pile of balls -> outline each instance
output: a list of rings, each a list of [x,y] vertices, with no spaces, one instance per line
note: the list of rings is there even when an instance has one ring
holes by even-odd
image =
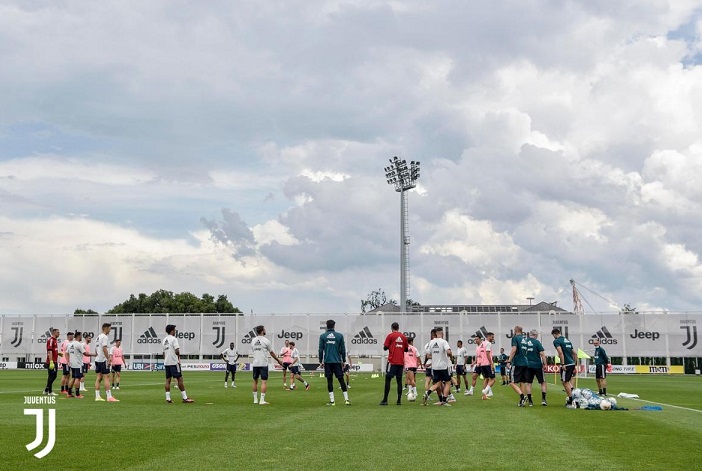
[[[612,397],[601,397],[590,389],[584,388],[582,389],[576,388],[572,391],[573,403],[577,409],[586,410],[623,410],[623,408],[618,407],[616,398]]]

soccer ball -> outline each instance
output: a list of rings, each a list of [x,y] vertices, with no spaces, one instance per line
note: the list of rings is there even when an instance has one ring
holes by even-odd
[[[575,388],[572,392],[572,397],[576,399],[582,397],[582,390],[579,388]]]
[[[581,393],[582,397],[589,400],[589,399],[593,397],[593,391],[589,389],[585,388],[586,389],[583,389]]]
[[[602,399],[600,403],[600,409],[605,410],[610,410],[612,406],[611,402],[609,400],[605,399]]]
[[[588,400],[588,406],[593,408],[597,408],[600,407],[601,399],[598,397],[594,396],[589,399]]]
[[[584,410],[588,408],[588,400],[584,398],[580,397],[576,402],[579,409]]]
[[[612,397],[611,397],[607,399],[610,403],[612,407],[616,407],[617,406],[617,402],[616,398]]]
[[[408,401],[412,402],[416,401],[417,397],[416,393],[410,392],[407,396]]]

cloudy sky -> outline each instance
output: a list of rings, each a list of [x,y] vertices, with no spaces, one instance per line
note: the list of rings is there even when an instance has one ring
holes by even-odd
[[[347,0],[266,2],[212,1],[88,2],[3,0],[0,8],[0,314],[70,313],[77,308],[105,311],[134,294],[161,289],[225,295],[244,312],[357,312],[368,293],[379,288],[399,300],[399,194],[385,182],[384,169],[392,156],[422,161],[418,187],[408,193],[411,246],[411,298],[423,304],[482,303],[526,303],[529,296],[572,310],[571,277],[592,291],[581,290],[594,311],[611,311],[627,303],[641,310],[701,311],[702,303],[702,11],[698,0],[627,0],[452,2]]]

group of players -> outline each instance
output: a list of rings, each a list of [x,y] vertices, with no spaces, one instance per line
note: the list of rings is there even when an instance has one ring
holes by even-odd
[[[47,351],[46,366],[48,373],[47,382],[44,391],[44,395],[54,396],[58,395],[53,390],[53,385],[58,375],[58,368],[62,369],[61,388],[61,393],[70,398],[84,399],[82,392],[87,391],[85,384],[85,376],[91,368],[91,357],[95,357],[95,370],[96,374],[95,389],[95,401],[120,402],[112,394],[112,383],[115,389],[120,389],[121,371],[124,361],[123,351],[121,347],[121,341],[117,340],[113,346],[109,345],[108,335],[111,326],[108,322],[102,325],[102,332],[98,335],[95,346],[95,352],[91,351],[91,337],[87,335],[83,342],[82,331],[68,332],[67,337],[59,347],[58,340],[61,331],[57,328],[50,329],[51,334],[47,341],[46,347]],[[100,394],[100,384],[104,384],[106,399],[102,398]]]
[[[495,362],[499,365],[503,385],[509,384],[519,397],[518,407],[533,406],[532,391],[533,379],[537,380],[541,388],[541,405],[546,406],[547,388],[542,367],[547,364],[543,345],[538,339],[538,331],[534,329],[525,335],[522,326],[515,326],[509,356],[502,350],[493,358],[494,333],[489,332],[483,337],[475,335],[472,340],[476,347],[472,362],[468,365],[469,353],[459,339],[455,355],[443,335],[443,327],[438,327],[430,331],[431,340],[424,346],[424,359],[413,344],[414,338],[408,338],[399,331],[399,324],[394,322],[382,348],[388,353],[385,376],[384,396],[379,405],[387,405],[392,379],[397,379],[397,405],[402,404],[402,375],[406,373],[405,388],[409,397],[417,398],[417,373],[422,365],[426,373],[422,403],[426,405],[435,391],[439,399],[434,405],[447,406],[456,401],[451,389],[460,394],[462,382],[465,387],[464,396],[473,395],[479,377],[483,378],[481,393],[483,400],[489,400],[493,395],[492,387],[496,380]],[[59,329],[52,329],[47,344],[47,361],[48,377],[44,395],[54,395],[53,387],[58,367],[62,367],[61,392],[70,398],[83,398],[85,374],[90,370],[90,358],[95,356],[95,401],[120,402],[112,394],[112,389],[120,389],[121,368],[125,363],[120,339],[110,348],[108,337],[111,325],[105,322],[95,344],[95,352],[91,351],[91,338],[82,339],[82,331],[69,332],[66,339],[58,346]],[[265,326],[255,326],[256,336],[251,343],[253,381],[252,386],[254,404],[266,405],[269,356],[283,368],[283,387],[292,390],[296,389],[295,379],[304,384],[305,391],[309,389],[309,384],[301,375],[301,358],[294,341],[285,340],[285,345],[277,355],[266,335]],[[335,330],[335,322],[328,319],[326,331],[320,335],[318,353],[320,364],[326,378],[330,407],[335,405],[333,377],[337,377],[346,405],[351,405],[348,394],[351,360],[345,345],[344,336]],[[176,336],[176,326],[171,324],[166,327],[166,337],[162,342],[166,379],[165,388],[166,402],[172,404],[170,383],[175,379],[184,403],[194,403],[187,395],[182,376],[179,344]],[[554,327],[552,334],[560,366],[561,380],[568,399],[565,405],[572,407],[572,382],[577,366],[577,356],[570,341],[562,335],[560,329]],[[233,342],[219,355],[226,363],[224,387],[236,388],[235,377],[239,354]],[[606,395],[606,376],[609,357],[595,339],[595,354],[596,378],[600,395]],[[105,386],[106,400],[100,396],[101,383]],[[468,369],[472,370],[470,386],[467,379]],[[286,385],[288,371],[290,376],[290,386]],[[506,371],[509,367],[509,380]]]

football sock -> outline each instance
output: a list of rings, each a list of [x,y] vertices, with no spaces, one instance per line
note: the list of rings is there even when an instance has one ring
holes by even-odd
[[[253,397],[255,402],[258,402],[258,396],[257,392],[253,392]]]
[[[533,402],[532,398],[532,394],[527,394],[527,397],[529,402]]]
[[[520,394],[520,401],[523,401],[525,397],[524,394]]]
[[[261,398],[260,402],[265,402],[265,393],[261,393]]]
[[[306,386],[308,386],[309,383],[303,380],[303,384]]]
[[[95,392],[96,399],[99,398],[100,398],[100,392],[101,391],[97,390]]]
[[[185,390],[181,390],[181,393],[182,399],[187,399],[187,395]],[[263,397],[263,394],[262,395]]]
[[[106,396],[109,400],[112,396],[111,391],[109,388],[106,392]]]
[[[546,399],[546,392],[542,392],[542,400],[545,401]]]
[[[607,388],[603,388],[602,392],[605,396],[607,394],[606,389]]]
[[[335,402],[334,395],[334,393],[333,392],[329,392],[329,398],[330,402]]]
[[[348,391],[343,391],[343,396],[346,401],[348,401],[349,400]]]
[[[169,401],[171,400],[171,395],[170,391],[166,391],[168,392],[165,392],[166,400]]]

